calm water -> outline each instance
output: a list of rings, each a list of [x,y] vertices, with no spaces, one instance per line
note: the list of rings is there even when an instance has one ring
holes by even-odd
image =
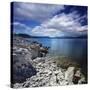
[[[38,41],[38,42],[43,44],[45,46],[49,46],[50,47],[49,52],[50,55],[55,55],[62,56],[60,55],[65,56],[71,57],[79,63],[82,65],[80,66],[86,67],[87,65],[87,39],[85,38],[67,39],[53,38],[33,38],[33,40]]]
[[[85,38],[78,38],[74,39],[76,38],[71,39],[67,39],[53,38],[33,38],[33,40],[38,41],[38,42],[43,44],[43,46],[49,46],[50,47],[49,52],[50,55],[55,56],[53,55],[63,56],[67,56],[73,58],[73,61],[74,59],[77,63],[78,62],[85,72],[86,74],[87,72],[87,39]]]
[[[34,38],[34,40],[39,42],[40,43],[41,43],[45,46],[49,46],[50,47],[49,52],[50,54],[55,55],[59,55],[70,56],[76,58],[81,58],[87,54],[87,39],[64,39],[50,38]]]

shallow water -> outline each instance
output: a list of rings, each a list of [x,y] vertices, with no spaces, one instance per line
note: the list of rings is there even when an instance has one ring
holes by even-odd
[[[43,46],[49,46],[50,47],[49,51],[49,55],[54,56],[54,55],[57,56],[65,56],[73,58],[73,60],[74,60],[80,64],[80,65],[85,71],[86,73],[87,67],[87,38],[69,38],[71,39],[63,38],[64,39],[58,38],[33,38],[30,40],[34,41],[32,40],[37,41],[38,41],[38,42],[43,44]]]
[[[87,53],[87,39],[82,39],[84,38],[80,39],[76,38],[77,39],[65,39],[51,38],[34,38],[34,40],[39,42],[40,43],[41,43],[45,46],[49,46],[50,47],[49,52],[50,54],[55,55],[61,55],[68,56],[76,58],[80,58],[78,59],[83,58],[83,55],[85,57]]]

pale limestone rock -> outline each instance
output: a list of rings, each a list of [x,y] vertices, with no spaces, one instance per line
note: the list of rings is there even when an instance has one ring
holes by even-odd
[[[74,74],[75,67],[69,67],[65,73],[65,80],[69,81],[67,82],[72,82]]]
[[[74,76],[79,77],[81,77],[81,71],[79,70],[77,70],[74,75]]]
[[[56,75],[53,73],[51,77],[49,83],[50,81],[50,86],[52,86],[55,85],[53,86],[57,85],[56,80]]]

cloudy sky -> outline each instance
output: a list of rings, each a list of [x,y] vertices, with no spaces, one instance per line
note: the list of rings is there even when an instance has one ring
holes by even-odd
[[[86,35],[87,33],[88,28],[87,23],[87,7],[85,6],[79,6],[61,5],[45,4],[26,3],[24,2],[25,3],[18,2],[14,2],[13,4],[12,2],[13,13],[12,11],[13,15],[13,22],[11,22],[11,25],[13,25],[13,32],[16,33],[24,33],[34,36],[41,36],[58,37],[67,36],[71,36]]]

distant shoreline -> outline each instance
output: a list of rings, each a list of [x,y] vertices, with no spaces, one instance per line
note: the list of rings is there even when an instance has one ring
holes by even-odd
[[[25,38],[44,38],[57,39],[87,39],[89,37],[86,35],[74,37],[68,37],[70,36],[62,37],[53,37],[41,36],[31,36],[27,34],[23,34],[19,33],[21,34],[13,34],[13,36],[19,36]]]

